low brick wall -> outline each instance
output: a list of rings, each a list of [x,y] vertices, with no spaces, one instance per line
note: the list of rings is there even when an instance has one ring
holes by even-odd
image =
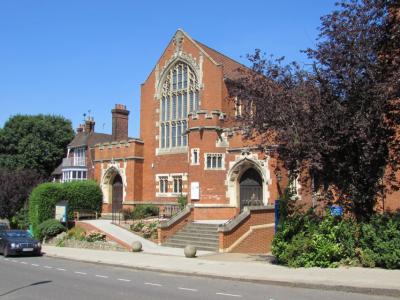
[[[194,220],[228,220],[234,218],[238,213],[238,209],[234,207],[215,207],[209,206],[211,207],[204,206],[206,207],[195,207],[194,210]]]
[[[75,223],[75,227],[79,227],[84,229],[86,232],[93,231],[101,232],[105,234],[107,239],[116,243],[129,250],[131,250],[131,245],[128,244],[122,241],[117,238],[106,233],[102,231],[96,227],[84,222],[78,221],[76,222]]]
[[[219,228],[219,248],[220,252],[256,253],[266,253],[270,251],[272,241],[274,234],[274,224],[275,220],[274,209],[272,206],[265,206],[263,207],[251,207],[246,211],[243,212],[229,223]]]
[[[163,222],[159,224],[158,231],[158,244],[162,244],[169,238],[175,234],[189,223],[193,222],[194,218],[194,211],[193,207],[188,206],[182,211],[168,221]]]

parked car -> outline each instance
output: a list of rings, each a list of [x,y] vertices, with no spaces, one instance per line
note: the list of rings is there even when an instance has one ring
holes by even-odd
[[[6,223],[0,222],[0,231],[7,230],[9,230],[10,229],[8,224]]]
[[[0,232],[0,252],[6,257],[12,255],[19,255],[26,254],[37,255],[41,255],[41,243],[33,238],[27,231],[21,230],[5,230]]]

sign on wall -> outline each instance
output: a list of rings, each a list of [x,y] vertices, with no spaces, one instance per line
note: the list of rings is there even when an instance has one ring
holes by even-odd
[[[200,195],[199,197],[200,192],[199,187],[199,182],[191,182],[191,199],[194,200],[200,200]]]
[[[67,221],[67,212],[68,202],[66,201],[61,201],[56,204],[55,213],[55,219],[61,221],[59,222],[66,223]]]

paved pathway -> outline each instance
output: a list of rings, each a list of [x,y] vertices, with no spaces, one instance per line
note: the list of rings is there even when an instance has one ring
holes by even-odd
[[[179,248],[167,247],[161,246],[157,244],[118,226],[111,223],[111,220],[85,220],[79,222],[84,222],[89,224],[97,228],[101,231],[120,240],[126,244],[131,245],[135,241],[140,241],[142,244],[144,253],[157,254],[165,255],[182,256],[183,254],[183,249]],[[199,256],[208,255],[212,253],[208,251],[198,251],[197,254]]]

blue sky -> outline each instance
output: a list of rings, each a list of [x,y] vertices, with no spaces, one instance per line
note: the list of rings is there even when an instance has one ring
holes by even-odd
[[[71,120],[75,129],[82,122],[84,113],[90,111],[96,122],[96,131],[109,133],[111,129],[111,110],[115,103],[125,103],[130,111],[130,136],[139,136],[140,84],[144,82],[159,57],[177,29],[182,28],[193,38],[245,64],[245,55],[258,48],[269,54],[284,56],[288,59],[306,63],[306,56],[298,51],[314,45],[321,16],[333,10],[335,0],[255,0],[173,1],[71,0],[67,1],[15,0],[0,0],[0,128],[11,115],[46,113],[61,115]]]

